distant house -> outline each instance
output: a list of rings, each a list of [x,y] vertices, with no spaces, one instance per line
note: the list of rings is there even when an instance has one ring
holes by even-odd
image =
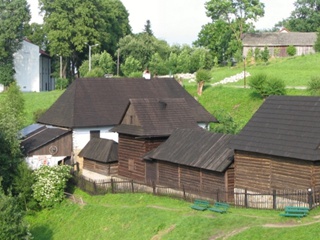
[[[129,99],[140,98],[183,98],[189,112],[199,126],[205,128],[209,123],[218,121],[208,112],[186,91],[182,88],[176,80],[169,78],[148,80],[141,78],[137,79],[119,78],[92,78],[90,79],[76,79],[51,107],[38,120],[39,123],[58,127],[69,128],[72,132],[72,149],[69,150],[75,154],[75,158],[80,164],[81,169],[83,166],[83,158],[78,157],[78,154],[92,138],[97,137],[113,140],[118,142],[118,133],[108,131],[120,123],[128,108]]]
[[[42,50],[36,45],[25,39],[22,43],[22,48],[14,54],[14,58],[15,78],[17,82],[20,87],[21,91],[27,92],[31,92],[50,91],[55,89],[55,85],[54,80],[51,76],[51,57],[47,53]]]
[[[39,124],[34,124],[24,128],[21,132],[21,145],[22,151],[26,158],[27,162],[32,169],[36,169],[43,165],[53,166],[63,161],[69,161],[71,156],[71,148],[72,140],[71,131],[67,129],[57,128],[53,128],[49,127]]]
[[[144,156],[146,163],[146,174],[150,176],[151,180],[158,184],[175,188],[183,188],[189,192],[198,193],[200,192],[209,194],[212,198],[212,191],[221,190],[220,200],[229,201],[233,200],[234,179],[233,158],[233,149],[230,149],[228,145],[233,136],[208,132],[202,129],[176,129],[168,139],[158,147]]]
[[[314,47],[317,37],[317,32],[292,32],[282,31],[280,32],[275,32],[253,33],[249,33],[245,34],[242,41],[243,45],[243,56],[247,56],[250,49],[254,51],[257,48],[262,50],[266,47],[268,48],[271,56],[284,57],[288,56],[287,51],[287,47],[291,45],[295,47],[297,51],[296,55],[304,55],[308,54],[315,53]]]
[[[182,98],[173,98],[157,99],[152,98],[148,99],[131,99],[126,112],[120,124],[110,130],[119,133],[119,148],[118,152],[119,160],[118,174],[121,176],[145,183],[149,182],[153,180],[153,176],[148,173],[146,163],[143,159],[143,156],[148,152],[157,147],[166,140],[175,129],[180,128],[200,128],[188,106],[187,102]]]
[[[230,145],[235,151],[234,161],[235,167],[235,190],[240,189],[246,189],[253,192],[270,192],[271,190],[296,189],[301,189],[306,190],[310,188],[320,188],[320,112],[320,97],[284,96],[272,96],[267,99],[240,133],[231,141]]]
[[[108,176],[118,174],[118,144],[112,140],[97,138],[92,138],[88,143],[82,150],[78,155],[84,159],[84,164],[83,169],[84,169],[104,175]]]

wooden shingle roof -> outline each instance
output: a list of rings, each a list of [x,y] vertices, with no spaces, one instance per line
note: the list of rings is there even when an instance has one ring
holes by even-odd
[[[87,144],[81,151],[79,154],[80,157],[83,157],[92,160],[104,163],[118,162],[118,144],[112,140],[105,139],[99,138],[92,138]]]
[[[228,147],[230,139],[234,136],[209,132],[202,129],[176,129],[168,139],[157,148],[148,153],[144,157],[145,160],[159,160],[208,170],[220,172],[224,172],[233,162],[233,150]]]
[[[115,127],[111,130],[120,133],[143,137],[150,137],[169,136],[176,128],[198,128],[197,122],[191,112],[184,98],[165,98],[161,99],[151,98],[145,98],[143,99],[130,99],[130,103],[128,107],[129,111],[125,115],[120,125]],[[127,120],[133,112],[136,123],[130,124]]]
[[[230,146],[236,150],[246,151],[277,156],[286,157],[311,161],[316,161],[320,160],[320,97],[285,96],[272,96],[267,99],[240,133],[235,137]]]
[[[40,129],[36,129],[33,133],[29,133],[26,137],[26,138],[21,141],[21,144],[22,152],[26,154],[33,151],[38,149],[43,146],[65,135],[66,134],[70,133],[70,130],[68,130],[60,128],[52,128],[44,127],[39,130]]]
[[[245,34],[243,40],[242,39],[243,45],[243,46],[247,47],[254,46],[258,46],[262,47],[267,46],[287,46],[291,45],[296,46],[312,46],[314,45],[317,38],[317,33],[315,32],[286,32],[288,33],[282,32],[266,32],[264,33],[249,33]]]
[[[198,122],[208,123],[218,121],[208,112],[186,91],[182,88],[176,80],[168,78],[167,79],[157,78],[149,80],[144,79],[114,78],[96,78],[88,79],[84,78],[82,79],[76,79],[60,97],[37,121],[40,123],[56,126],[72,128],[79,127],[87,127],[110,126],[119,124],[122,117],[126,109],[130,99],[135,98],[184,98],[188,105],[190,112]]]

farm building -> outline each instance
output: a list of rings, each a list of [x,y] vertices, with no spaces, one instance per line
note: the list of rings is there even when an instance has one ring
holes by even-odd
[[[36,45],[25,39],[22,43],[21,49],[14,53],[14,58],[15,78],[20,89],[24,92],[29,92],[31,91],[35,92],[46,91],[50,91],[55,89],[55,82],[51,75],[51,58],[46,52],[42,50]],[[4,90],[4,86],[0,84],[0,92]]]
[[[193,193],[202,193],[207,194],[212,197],[214,191],[220,190],[222,194],[220,200],[228,201],[232,201],[233,197],[234,180],[233,157],[233,150],[228,147],[229,141],[234,136],[208,132],[202,129],[176,129],[165,142],[155,149],[144,156],[146,163],[146,174],[149,174],[151,180],[158,184],[179,189],[183,188],[187,191]]]
[[[192,112],[190,112],[187,102],[182,98],[167,98],[159,99],[152,98],[148,99],[131,99],[126,112],[120,124],[111,130],[119,134],[119,141],[118,160],[119,158],[118,174],[121,176],[133,179],[133,180],[145,183],[153,180],[153,176],[148,173],[146,163],[143,159],[144,155],[164,142],[176,128],[200,128],[197,123]]]
[[[314,47],[317,37],[317,32],[289,32],[283,31],[281,32],[276,32],[254,33],[249,33],[245,34],[242,40],[243,46],[243,56],[247,56],[250,49],[254,52],[255,49],[258,48],[262,50],[267,47],[271,56],[280,57],[288,57],[287,50],[288,46],[293,46],[297,49],[296,55],[303,55],[308,54],[315,53]]]
[[[76,79],[52,106],[38,119],[38,123],[70,129],[72,132],[72,147],[69,151],[75,153],[75,159],[79,164],[81,170],[83,167],[83,158],[78,157],[78,153],[82,150],[89,141],[92,136],[113,140],[118,142],[118,134],[113,132],[109,130],[120,123],[128,107],[129,99],[138,98],[183,98],[188,107],[188,110],[193,117],[198,125],[204,128],[211,122],[216,122],[216,119],[199,104],[188,92],[183,89],[175,79],[168,78],[162,79],[157,78],[148,80],[141,78],[137,79],[121,78],[89,78],[87,79]]]
[[[54,127],[48,127],[43,125],[35,124],[29,126],[21,131],[22,138],[21,141],[21,147],[24,154],[27,162],[32,169],[36,169],[42,165],[54,166],[63,161],[69,161],[71,156],[71,148],[72,140],[71,131],[67,129],[58,128]]]
[[[92,138],[79,154],[84,160],[84,164],[83,169],[84,169],[104,175],[108,176],[112,175],[117,174],[118,162],[118,144],[112,140],[105,139],[99,138]]]
[[[272,96],[267,98],[263,104],[244,128],[231,142],[230,146],[235,150],[234,162],[235,168],[235,189],[245,189],[255,192],[269,192],[272,190],[295,189],[301,189],[306,190],[320,187],[320,125],[319,121],[320,117],[320,97],[286,96]]]

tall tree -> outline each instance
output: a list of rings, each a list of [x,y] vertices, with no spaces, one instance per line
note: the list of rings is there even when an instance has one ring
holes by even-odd
[[[4,84],[5,86],[9,86],[10,83],[14,81],[14,73],[13,54],[21,48],[21,44],[23,40],[25,27],[28,23],[30,19],[30,15],[29,6],[26,0],[0,0],[0,65],[0,83]]]
[[[39,0],[41,10],[44,12],[44,29],[47,33],[47,37],[49,42],[50,55],[58,55],[63,57],[63,59],[67,59],[64,64],[70,66],[71,64],[71,71],[74,75],[74,70],[80,66],[82,61],[87,58],[88,45],[99,44],[98,48],[105,50],[113,54],[116,50],[116,44],[120,38],[131,32],[128,17],[128,13],[120,0],[58,0],[54,1],[48,0]]]
[[[153,32],[151,28],[151,23],[149,19],[148,21],[147,19],[146,24],[144,27],[144,32],[148,34],[153,36]]]
[[[284,22],[284,26],[290,30],[290,31],[309,32],[316,32],[320,25],[320,0],[298,0],[294,3],[295,9],[291,14],[289,18]]]

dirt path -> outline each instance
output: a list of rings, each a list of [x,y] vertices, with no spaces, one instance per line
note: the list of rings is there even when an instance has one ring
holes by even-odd
[[[151,240],[160,240],[161,238],[161,237],[175,229],[175,227],[177,226],[173,225],[167,229],[165,229],[161,231],[158,232],[158,234],[152,237]]]

